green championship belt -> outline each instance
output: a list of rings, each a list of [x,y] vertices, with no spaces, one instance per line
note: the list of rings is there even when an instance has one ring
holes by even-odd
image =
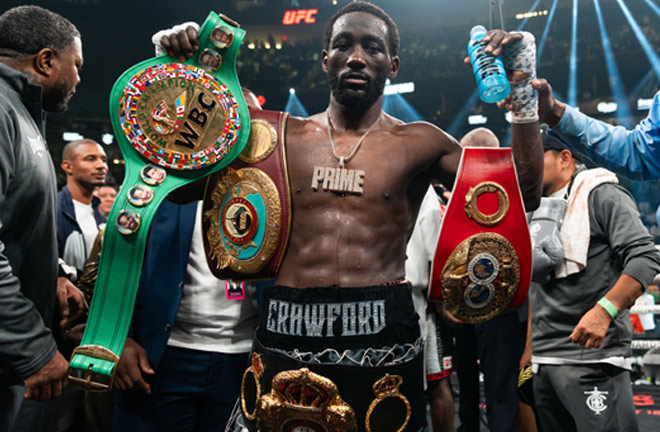
[[[212,12],[199,30],[199,49],[188,62],[180,63],[168,56],[153,58],[140,63],[126,71],[115,83],[110,100],[110,110],[114,132],[125,160],[125,179],[108,218],[96,284],[84,335],[80,346],[75,349],[70,362],[69,379],[88,390],[109,390],[112,385],[116,364],[122,352],[132,317],[135,298],[142,267],[146,240],[150,224],[162,200],[175,189],[205,177],[227,165],[240,154],[247,142],[250,130],[249,114],[236,73],[236,57],[245,34],[234,21]]]

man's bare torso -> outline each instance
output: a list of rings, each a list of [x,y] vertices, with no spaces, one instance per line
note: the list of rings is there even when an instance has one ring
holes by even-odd
[[[403,278],[406,245],[422,199],[432,178],[437,177],[446,182],[453,182],[453,175],[460,156],[460,147],[445,134],[432,125],[420,123],[406,125],[395,119],[385,115],[365,139],[360,148],[346,165],[346,169],[364,171],[363,195],[333,192],[320,187],[314,190],[312,184],[315,166],[338,167],[338,161],[333,155],[326,126],[325,112],[306,119],[290,118],[286,130],[286,147],[292,199],[292,229],[288,250],[277,279],[278,284],[299,287],[326,286],[367,286]],[[333,134],[337,155],[347,157],[365,131],[342,133],[336,130]],[[442,158],[442,166],[454,166],[443,173],[439,163]]]

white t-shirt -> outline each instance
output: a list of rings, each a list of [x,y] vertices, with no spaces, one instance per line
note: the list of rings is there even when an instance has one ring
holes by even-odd
[[[94,216],[94,211],[91,203],[87,204],[82,203],[72,199],[74,206],[76,220],[82,231],[85,243],[85,258],[88,258],[92,248],[93,243],[98,233],[99,229]]]
[[[255,287],[251,284],[245,283],[245,300],[227,300],[226,295],[225,281],[217,279],[208,268],[202,239],[201,218],[202,210],[200,201],[198,207],[181,301],[168,343],[168,345],[204,351],[227,353],[242,353],[250,351],[254,332],[258,322]]]

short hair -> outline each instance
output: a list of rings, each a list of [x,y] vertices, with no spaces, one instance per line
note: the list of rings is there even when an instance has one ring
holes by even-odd
[[[19,6],[8,10],[0,16],[0,55],[28,55],[35,54],[45,48],[50,48],[57,52],[68,48],[73,42],[76,37],[81,38],[78,30],[70,21],[58,14],[40,7],[31,5],[27,6]]]
[[[393,19],[381,8],[371,3],[365,2],[352,2],[342,8],[332,16],[326,25],[323,41],[323,49],[327,51],[329,47],[334,24],[338,18],[346,14],[354,12],[363,12],[368,13],[384,21],[387,26],[388,32],[388,43],[390,54],[393,57],[398,55],[400,40],[398,28]]]
[[[86,144],[92,144],[100,145],[99,143],[91,139],[87,138],[83,138],[83,139],[67,143],[64,147],[62,153],[62,161],[70,161],[74,159],[78,149],[81,145]]]

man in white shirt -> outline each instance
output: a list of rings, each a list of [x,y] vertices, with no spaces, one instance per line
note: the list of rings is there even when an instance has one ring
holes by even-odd
[[[67,177],[67,185],[58,193],[58,214],[57,227],[59,256],[69,265],[82,270],[100,226],[105,223],[106,217],[98,209],[100,201],[93,193],[95,188],[104,184],[108,170],[107,157],[102,146],[91,139],[84,139],[69,143],[63,148],[61,167]]]

